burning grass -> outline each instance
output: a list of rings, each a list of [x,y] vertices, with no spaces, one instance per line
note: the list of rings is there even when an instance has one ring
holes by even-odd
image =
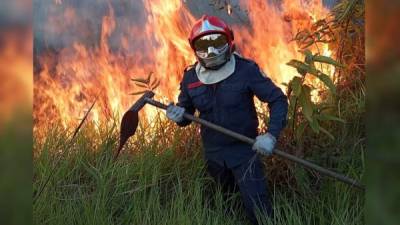
[[[198,131],[198,126],[194,125],[182,129],[163,119],[164,114],[157,114],[151,123],[142,122],[135,136],[127,145],[117,161],[113,161],[112,157],[118,143],[118,122],[101,126],[89,121],[82,127],[73,143],[69,144],[70,133],[57,128],[48,131],[47,138],[41,143],[35,143],[35,151],[41,153],[36,155],[34,162],[34,189],[35,195],[45,182],[49,175],[53,175],[40,197],[34,199],[34,224],[198,224],[247,224],[240,203],[240,197],[234,194],[225,202],[218,187],[206,173]],[[264,160],[267,167],[270,188],[273,194],[277,224],[364,224],[363,217],[364,194],[342,184],[310,174],[302,168],[275,157]],[[351,123],[330,123],[329,129],[337,137],[334,141],[322,135],[316,135],[310,130],[306,130],[307,136],[304,140],[305,157],[320,164],[348,174],[358,179],[364,168],[364,127],[362,122],[364,95],[361,87],[357,92],[353,90],[343,91],[342,105],[338,109],[341,116]],[[279,147],[292,152],[291,143],[286,140],[289,130],[285,130]],[[58,166],[53,165],[61,156]]]

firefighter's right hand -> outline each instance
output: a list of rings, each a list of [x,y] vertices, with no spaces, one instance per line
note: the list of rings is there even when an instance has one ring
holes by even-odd
[[[177,106],[172,103],[170,103],[167,108],[166,113],[167,117],[171,120],[175,122],[182,122],[183,120],[183,115],[185,111],[186,110],[182,107]]]

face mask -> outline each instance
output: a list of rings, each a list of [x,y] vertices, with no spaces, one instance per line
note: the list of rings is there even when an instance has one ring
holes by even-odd
[[[201,65],[207,68],[212,69],[217,69],[221,66],[226,63],[229,57],[229,45],[226,36],[222,34],[210,34],[202,37],[195,41],[194,45],[196,54]]]

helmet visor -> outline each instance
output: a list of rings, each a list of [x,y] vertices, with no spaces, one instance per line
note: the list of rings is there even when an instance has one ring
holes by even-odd
[[[197,52],[207,52],[210,47],[212,47],[215,49],[221,49],[225,47],[228,43],[227,38],[225,35],[221,34],[208,34],[210,35],[206,35],[199,38],[194,42],[194,47]]]

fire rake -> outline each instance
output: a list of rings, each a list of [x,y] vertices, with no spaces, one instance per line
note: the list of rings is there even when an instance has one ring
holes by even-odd
[[[138,99],[124,115],[121,122],[120,135],[120,141],[118,149],[116,153],[115,158],[117,158],[121,150],[128,139],[130,137],[134,135],[137,128],[139,119],[138,116],[138,112],[147,104],[166,110],[168,106],[152,99],[155,94],[151,91],[147,91]],[[311,162],[295,156],[277,149],[274,149],[273,154],[277,155],[294,162],[327,176],[334,178],[347,184],[358,189],[365,190],[364,186],[355,180],[346,176],[322,167]],[[224,134],[249,144],[252,145],[256,142],[254,139],[248,137],[207,121],[187,113],[184,113],[183,117],[194,122],[198,123],[202,125],[220,132]]]

